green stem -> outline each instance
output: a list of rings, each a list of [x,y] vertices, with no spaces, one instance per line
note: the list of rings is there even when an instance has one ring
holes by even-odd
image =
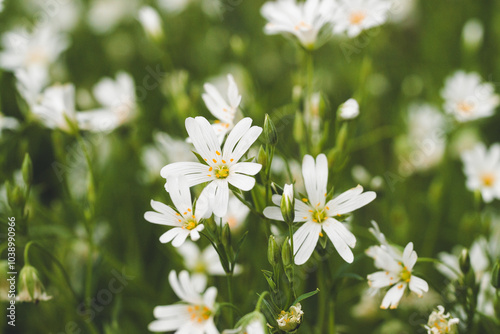
[[[268,291],[264,291],[259,297],[259,298],[256,305],[255,311],[260,311],[262,301],[264,300],[265,296],[269,294],[269,292]]]
[[[329,333],[335,333],[335,307],[334,302],[332,298],[330,298],[329,303]]]
[[[232,304],[233,304],[233,299],[232,280],[232,273],[227,272],[226,274],[227,282],[228,293],[229,299],[229,303]],[[231,307],[228,311],[229,315],[230,328],[233,328],[234,324],[234,317],[233,310]]]
[[[288,222],[289,228],[289,233],[291,246],[292,254],[292,276],[290,282],[292,292],[294,301],[297,298],[296,295],[294,283],[295,277],[295,265],[294,258],[295,250],[294,252],[293,233],[293,228],[292,223],[294,222],[290,222],[289,224]]]

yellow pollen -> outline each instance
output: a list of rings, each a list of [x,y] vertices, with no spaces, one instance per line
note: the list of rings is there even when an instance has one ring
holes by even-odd
[[[234,159],[230,159],[230,162],[233,162]]]
[[[323,233],[321,232],[319,232],[319,236],[322,237],[323,237]]]
[[[215,163],[217,163],[217,160],[213,159],[211,160]]]
[[[328,210],[330,210],[328,206],[324,207]]]
[[[208,161],[205,157],[204,161]]]
[[[190,220],[185,222],[183,228],[185,228],[189,230],[193,230],[196,226],[197,225],[195,221]]]
[[[220,156],[222,154],[218,151],[216,151],[216,154]]]
[[[228,177],[229,175],[229,169],[226,165],[222,165],[215,168],[215,174],[216,178],[220,179],[224,179]]]
[[[312,210],[307,210],[312,213],[313,212],[315,211]]]
[[[216,124],[220,123],[220,120],[215,120],[214,123]]]
[[[187,215],[187,212],[184,212],[184,215]]]
[[[464,101],[462,101],[457,104],[458,109],[464,113],[469,113],[473,110],[474,106],[472,103]]]
[[[222,163],[226,164],[226,161],[224,160],[222,160]]]
[[[362,11],[359,11],[351,13],[349,20],[352,25],[358,25],[362,23],[366,17],[366,14]]]
[[[210,173],[213,169],[213,167],[210,167],[209,169]]]
[[[308,202],[308,199],[306,198],[302,198],[302,201],[306,203]]]
[[[307,219],[309,217],[305,216],[304,215],[303,219]]]
[[[180,214],[178,213],[175,214],[178,216],[180,216]]]
[[[223,108],[223,111],[226,112],[229,110],[227,108]]]
[[[186,210],[189,212],[191,212],[191,209],[189,208]]]
[[[494,185],[495,181],[495,175],[492,173],[485,173],[481,175],[481,181],[482,181],[484,186],[490,187]]]

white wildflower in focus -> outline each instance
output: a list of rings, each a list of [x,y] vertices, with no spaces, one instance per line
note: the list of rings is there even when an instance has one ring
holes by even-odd
[[[75,87],[71,84],[66,84],[64,85],[58,85],[49,87],[44,90],[39,103],[33,106],[32,112],[45,126],[51,129],[59,129],[68,132],[72,131],[72,125],[67,122],[76,122],[75,99]]]
[[[12,117],[8,117],[4,115],[0,112],[0,138],[2,137],[2,133],[4,129],[14,130],[18,128],[19,127],[19,123],[17,119]]]
[[[28,105],[31,110],[37,103],[41,95],[43,89],[47,84],[49,80],[46,70],[38,67],[31,67],[25,68],[18,69],[14,72],[16,79],[16,87],[18,91]]]
[[[26,264],[21,270],[19,274],[19,285],[18,292],[16,296],[16,301],[21,302],[32,302],[36,303],[40,301],[46,301],[52,299],[52,296],[49,296],[46,294],[44,286],[39,277],[38,271],[30,265]]]
[[[289,308],[288,312],[285,312],[283,309],[276,320],[278,324],[280,330],[284,331],[289,332],[296,330],[300,325],[302,321],[302,317],[304,313],[301,308],[301,304],[297,303]]]
[[[225,136],[234,126],[234,120],[242,98],[239,92],[235,81],[232,75],[230,73],[227,77],[229,83],[227,91],[227,99],[225,99],[213,85],[209,83],[204,84],[205,93],[202,96],[206,106],[212,114],[214,116],[218,119],[213,126],[221,144]]]
[[[355,99],[351,98],[352,99],[349,99],[339,107],[339,117],[344,120],[350,120],[356,118],[359,114],[359,105],[357,101]]]
[[[202,252],[194,242],[187,241],[177,248],[177,250],[184,260],[184,264],[187,270],[191,272],[193,277],[199,275],[204,276],[206,275],[211,276],[222,276],[226,275],[217,252],[210,244]],[[237,265],[236,264],[234,272],[235,275],[241,273],[241,266]]]
[[[417,261],[417,255],[413,248],[413,243],[411,242],[406,246],[403,253],[388,244],[383,234],[378,230],[378,226],[374,224],[375,229],[370,230],[382,244],[379,246],[372,246],[366,251],[367,255],[373,258],[375,262],[375,267],[382,270],[367,276],[368,282],[370,286],[374,291],[391,286],[383,299],[380,308],[385,309],[389,308],[396,309],[407,287],[421,297],[423,292],[427,292],[429,288],[427,282],[411,273]]]
[[[493,144],[488,151],[483,143],[475,145],[474,149],[467,151],[462,154],[462,160],[464,164],[464,172],[467,178],[466,185],[469,190],[480,192],[484,201],[488,203],[492,202],[494,198],[500,199],[500,144]]]
[[[297,2],[294,0],[279,0],[265,3],[261,9],[261,14],[268,22],[264,29],[265,33],[269,35],[280,34],[289,34],[294,35],[305,48],[310,49],[317,47],[318,36],[321,30],[329,21],[333,6],[333,1],[327,0],[307,0],[304,2]]]
[[[363,192],[363,187],[359,185],[326,202],[328,177],[328,163],[325,154],[319,154],[316,159],[309,155],[304,156],[302,170],[306,190],[308,198],[295,199],[295,217],[294,222],[306,222],[293,234],[295,264],[302,265],[310,258],[320,237],[323,237],[323,230],[333,244],[340,256],[348,263],[352,263],[354,258],[351,248],[355,247],[356,241],[355,237],[342,222],[338,221],[335,217],[349,213],[366,205],[376,198],[376,194],[372,192]],[[281,196],[273,195],[272,199],[275,206],[265,208],[263,213],[267,218],[284,221],[280,208]]]
[[[87,21],[92,31],[96,33],[103,34],[112,30],[122,22],[134,18],[140,5],[137,0],[129,0],[125,1],[119,0],[92,0],[87,15]]]
[[[262,128],[257,126],[251,126],[252,122],[251,118],[245,118],[238,122],[228,136],[222,150],[215,132],[209,122],[204,117],[186,118],[186,129],[198,153],[207,164],[196,162],[176,162],[163,167],[160,175],[167,180],[168,187],[168,177],[176,175],[185,175],[189,187],[206,182],[211,182],[204,188],[203,192],[210,199],[214,214],[220,217],[224,217],[228,211],[229,193],[229,184],[244,191],[249,191],[255,186],[255,180],[252,176],[258,173],[263,168],[261,164],[250,162],[238,162],[262,133]]]
[[[151,211],[145,212],[144,219],[152,223],[175,227],[164,233],[160,238],[160,242],[167,243],[171,241],[174,247],[180,247],[189,235],[194,242],[201,237],[199,233],[205,228],[201,220],[210,216],[211,214],[208,204],[207,198],[202,195],[197,199],[195,211],[193,208],[190,191],[185,177],[172,177],[168,182],[168,186],[167,190],[175,207],[174,209],[160,202],[151,200],[151,206],[157,212]]]
[[[4,50],[0,54],[0,67],[12,71],[23,68],[27,69],[35,67],[47,72],[50,65],[54,63],[62,52],[67,49],[69,42],[65,34],[60,33],[47,26],[37,27],[31,34],[23,29],[19,29],[4,33],[2,37],[2,45]]]
[[[169,282],[176,295],[181,299],[181,303],[164,306],[158,306],[154,308],[154,315],[157,319],[149,324],[148,329],[153,332],[177,331],[175,333],[203,334],[218,334],[219,332],[214,323],[214,317],[217,307],[215,301],[217,294],[217,288],[211,287],[205,290],[206,283],[197,282],[190,277],[187,271],[180,271],[178,278],[175,271],[171,271],[169,275]]]
[[[492,116],[500,101],[500,97],[495,93],[493,83],[483,83],[480,76],[476,72],[466,73],[462,71],[458,71],[446,80],[445,85],[440,94],[445,101],[444,108],[446,112],[454,116],[458,122],[465,122],[477,119]]]
[[[231,232],[238,232],[242,227],[245,220],[250,212],[250,209],[244,204],[234,195],[230,194],[229,199],[228,206],[228,210],[225,216],[221,217],[215,216],[215,221],[217,222],[222,221],[222,227],[226,223],[229,225]]]
[[[463,28],[462,35],[462,40],[466,48],[473,50],[477,50],[481,45],[483,41],[484,33],[484,27],[482,23],[479,19],[469,19],[466,23]]]
[[[138,15],[138,19],[141,24],[148,35],[153,39],[159,39],[163,37],[162,20],[160,16],[157,11],[153,8],[149,6],[144,6],[140,8]]]
[[[336,9],[331,20],[333,25],[333,34],[346,34],[350,38],[356,37],[363,31],[384,24],[387,20],[391,6],[390,1],[376,0],[339,0],[336,5]]]
[[[436,310],[435,310],[430,314],[427,325],[423,326],[426,328],[428,334],[454,334],[458,332],[457,324],[459,323],[459,318],[452,318],[449,313],[445,314],[445,310],[443,306],[438,305]]]

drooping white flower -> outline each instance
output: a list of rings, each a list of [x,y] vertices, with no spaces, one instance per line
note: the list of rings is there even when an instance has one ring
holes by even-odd
[[[34,105],[32,110],[34,115],[47,127],[53,129],[57,128],[67,132],[72,131],[72,126],[67,122],[76,122],[75,99],[75,87],[71,84],[66,84],[64,85],[58,85],[49,87],[45,89],[38,104]]]
[[[214,317],[217,307],[215,301],[217,294],[217,290],[214,286],[205,290],[206,283],[198,283],[191,279],[187,271],[180,271],[178,278],[175,271],[171,271],[169,275],[169,282],[176,295],[181,299],[181,303],[171,305],[155,307],[154,312],[155,320],[149,324],[148,329],[153,332],[157,332],[176,331],[176,333],[203,334],[218,334],[219,332],[214,323]]]
[[[187,241],[177,248],[177,250],[184,260],[184,264],[187,270],[191,271],[192,276],[199,275],[222,276],[226,275],[218,254],[214,248],[210,245],[201,251],[195,243]],[[234,272],[235,275],[241,273],[241,266],[237,265],[236,264]]]
[[[333,1],[329,0],[307,0],[304,2],[296,2],[296,0],[279,0],[265,3],[261,9],[262,16],[268,20],[264,30],[266,34],[270,35],[279,34],[293,34],[305,48],[314,49],[317,45],[318,36],[321,30],[329,21],[333,9]]]
[[[500,103],[500,97],[495,93],[493,84],[489,83],[484,83],[479,75],[475,72],[469,73],[462,71],[458,71],[446,80],[445,86],[441,92],[441,96],[445,100],[444,107],[446,112],[454,116],[457,121],[464,122],[486,117],[493,115],[494,111]]]
[[[331,20],[333,25],[333,30],[334,34],[346,34],[350,38],[356,37],[363,31],[383,24],[387,21],[391,4],[389,1],[377,0],[338,0],[336,6],[335,11]]]
[[[37,303],[40,301],[46,301],[52,299],[52,297],[46,294],[44,286],[39,277],[39,273],[33,266],[26,264],[21,270],[19,274],[19,288],[18,293],[16,297],[16,301],[21,302],[32,302]]]
[[[35,67],[47,71],[50,65],[54,63],[62,52],[68,47],[69,43],[66,35],[55,31],[48,25],[44,25],[35,29],[32,33],[28,33],[25,29],[19,29],[5,33],[2,38],[3,50],[0,54],[0,67],[9,70],[13,71],[18,69]]]
[[[155,211],[149,211],[144,214],[144,218],[149,222],[174,227],[163,234],[160,238],[160,242],[167,243],[171,241],[174,247],[180,247],[189,235],[193,241],[199,240],[200,236],[199,232],[203,230],[204,226],[201,222],[202,219],[207,218],[211,214],[208,204],[208,199],[202,194],[198,199],[196,203],[196,207],[193,211],[190,190],[187,182],[182,176],[178,178],[174,177],[168,179],[168,191],[176,209],[174,209],[160,202],[151,200],[151,205]]]
[[[4,116],[0,111],[0,139],[2,136],[2,131],[5,129],[15,130],[16,129],[19,127],[19,123],[17,119],[12,117],[10,117]]]
[[[251,118],[245,118],[238,122],[228,136],[222,150],[215,132],[208,121],[204,117],[186,118],[186,129],[198,153],[207,164],[196,162],[178,162],[167,165],[161,169],[161,176],[168,180],[169,176],[176,175],[184,175],[190,187],[205,182],[210,182],[203,191],[211,201],[214,214],[220,217],[225,216],[228,210],[229,190],[229,184],[244,191],[249,191],[255,186],[255,180],[252,176],[258,173],[263,165],[251,162],[238,162],[262,132],[262,128],[257,126],[251,126],[252,122]]]
[[[453,334],[457,333],[457,325],[460,319],[451,317],[450,313],[445,314],[445,308],[441,305],[437,305],[437,311],[435,310],[430,314],[427,325],[423,326],[427,329],[427,334]]]
[[[352,99],[349,99],[339,107],[339,117],[342,119],[346,120],[350,120],[356,118],[359,114],[359,105],[357,101],[355,99],[351,98]]]
[[[235,81],[232,75],[228,74],[227,78],[229,83],[227,93],[227,100],[221,95],[215,86],[209,83],[204,84],[205,93],[202,96],[206,106],[212,114],[219,120],[212,125],[221,143],[223,140],[226,133],[234,128],[234,120],[242,98],[239,92]]]
[[[382,270],[367,276],[368,282],[371,288],[376,291],[386,287],[391,287],[387,292],[383,299],[380,308],[385,309],[389,308],[396,309],[405,291],[406,287],[420,296],[429,289],[426,281],[412,274],[413,268],[417,261],[417,255],[413,248],[413,242],[408,243],[402,254],[398,249],[388,244],[383,234],[378,230],[372,230],[374,234],[381,243],[381,246],[373,246],[368,249],[366,253],[375,260],[375,267]]]
[[[376,194],[372,192],[363,193],[363,187],[358,185],[326,203],[328,175],[328,163],[325,154],[317,155],[316,163],[311,155],[304,156],[302,168],[302,172],[308,197],[301,200],[295,199],[295,217],[294,222],[305,222],[293,235],[295,264],[300,265],[305,263],[313,252],[320,236],[323,236],[323,230],[335,247],[340,256],[348,263],[352,263],[354,257],[351,249],[355,246],[356,238],[346,227],[342,222],[339,221],[334,217],[349,213],[368,204],[376,198]],[[277,206],[265,208],[264,214],[267,218],[277,220],[284,220],[280,208],[281,195],[274,195],[272,199]]]
[[[494,198],[500,199],[500,144],[494,144],[487,150],[484,144],[480,143],[475,146],[472,150],[464,152],[462,155],[462,160],[464,164],[464,172],[467,178],[466,185],[469,190],[474,191],[480,191],[483,199],[487,203],[492,202]]]
[[[149,6],[144,6],[139,9],[138,19],[141,24],[148,35],[155,39],[161,38],[163,36],[162,21],[160,16],[157,11],[153,8]]]

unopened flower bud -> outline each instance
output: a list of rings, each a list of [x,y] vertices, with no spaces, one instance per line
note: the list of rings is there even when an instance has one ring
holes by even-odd
[[[282,215],[283,215],[284,221],[288,224],[292,224],[294,220],[295,215],[294,204],[294,193],[293,184],[286,184],[284,187],[283,193],[280,206]]]
[[[231,238],[231,233],[230,228],[228,223],[226,223],[222,231],[222,243],[226,249],[232,245]]]
[[[287,237],[284,242],[282,246],[282,250],[281,254],[282,258],[282,261],[285,268],[288,266],[293,265],[292,260],[292,252],[291,248],[290,241],[289,237]]]
[[[19,274],[19,292],[16,298],[17,301],[22,302],[32,302],[36,303],[42,301],[50,300],[53,296],[48,296],[45,291],[45,288],[40,280],[38,272],[33,266],[29,265],[25,265],[21,270]]]
[[[496,288],[498,290],[500,290],[500,261],[497,261],[494,266],[492,270],[492,275],[491,282],[492,286]]]
[[[22,168],[21,167],[23,179],[25,183],[28,187],[32,184],[33,178],[33,168],[31,159],[28,153],[26,153],[23,161]]]
[[[268,254],[267,252],[268,259],[269,264],[274,267],[279,263],[281,257],[281,253],[278,245],[273,234],[269,237],[268,244]]]
[[[469,251],[465,248],[464,248],[461,253],[459,260],[460,269],[465,276],[470,270],[471,266]]]
[[[267,144],[274,146],[277,144],[278,140],[278,136],[277,131],[274,125],[274,124],[268,114],[265,115],[264,128],[264,132]]]
[[[145,6],[139,9],[138,19],[147,34],[152,40],[157,41],[161,40],[164,36],[162,25],[162,21],[157,11],[149,6]]]
[[[23,192],[20,187],[16,185],[12,186],[8,181],[6,184],[6,189],[8,202],[11,209],[14,210],[21,208],[24,206],[25,200],[23,193]]]
[[[299,328],[302,321],[302,317],[304,313],[301,309],[301,305],[302,304],[298,303],[292,306],[291,306],[288,312],[282,311],[281,312],[276,320],[278,324],[280,330],[287,332],[292,332]]]
[[[267,165],[268,154],[267,153],[263,146],[260,146],[257,159],[257,162],[262,165],[262,169],[265,169]]]
[[[351,98],[341,105],[338,110],[338,117],[341,119],[346,120],[350,120],[356,118],[359,114],[359,106],[358,102],[354,99]]]

